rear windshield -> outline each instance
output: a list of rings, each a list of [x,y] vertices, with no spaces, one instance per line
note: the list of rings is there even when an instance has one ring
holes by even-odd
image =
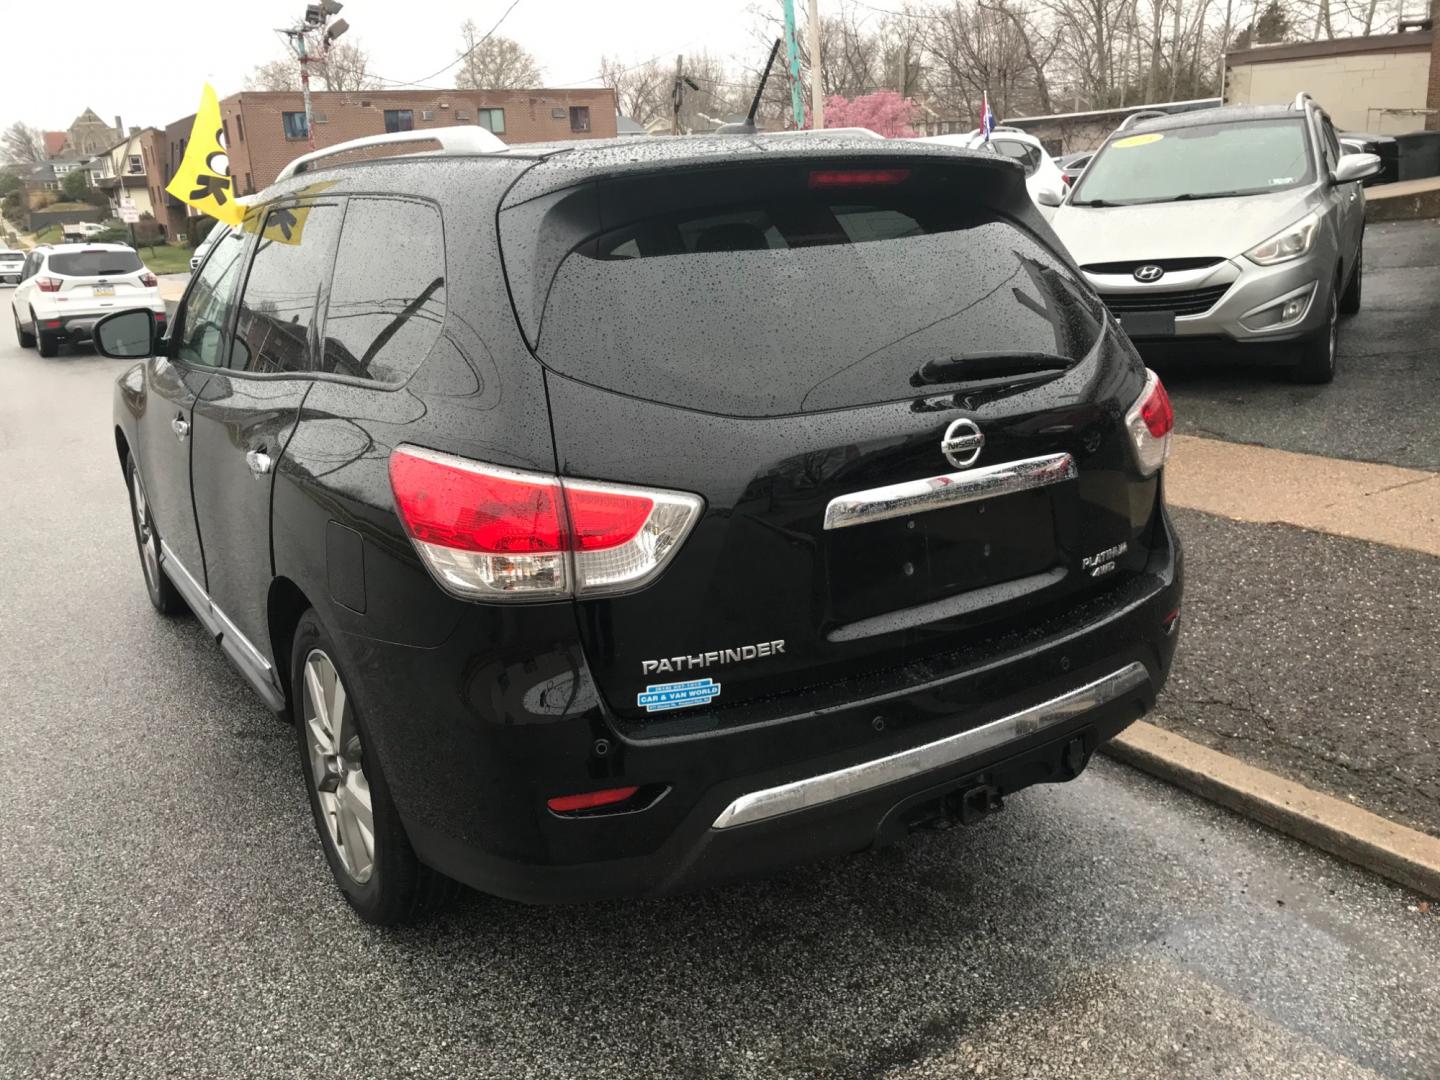
[[[24,256],[23,253],[16,251],[0,251],[0,261],[23,261]]]
[[[95,250],[71,253],[57,253],[50,255],[47,264],[50,270],[61,275],[78,277],[101,276],[111,276],[131,273],[143,268],[143,263],[134,251],[124,251]]]
[[[1314,174],[1302,117],[1198,125],[1160,132],[1143,133],[1115,138],[1090,161],[1072,196],[1072,203],[1100,202],[1117,205],[1255,194],[1283,189],[1312,181]]]
[[[521,311],[540,360],[562,374],[613,390],[711,412],[758,416],[841,408],[919,395],[921,369],[973,357],[1036,353],[1078,359],[1092,347],[1100,327],[1095,302],[1061,262],[1024,228],[982,205],[974,184],[929,182],[906,171],[823,170],[816,176],[723,185],[728,200],[716,204],[698,182],[645,191],[645,181],[628,181],[623,198],[611,190],[602,219],[625,222],[568,251],[552,277],[536,327],[532,311]],[[700,206],[664,205],[686,189],[704,198]]]

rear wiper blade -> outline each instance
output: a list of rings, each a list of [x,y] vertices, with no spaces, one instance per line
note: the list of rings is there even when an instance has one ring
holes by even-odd
[[[911,386],[946,384],[974,380],[984,380],[1012,376],[1069,370],[1075,361],[1067,357],[1047,352],[1003,352],[965,355],[939,360],[926,361],[911,377]]]

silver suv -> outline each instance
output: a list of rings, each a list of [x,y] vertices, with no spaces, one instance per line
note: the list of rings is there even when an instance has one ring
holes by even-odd
[[[1259,344],[1284,343],[1297,380],[1325,383],[1334,377],[1338,315],[1359,311],[1362,287],[1364,202],[1360,181],[1380,170],[1381,160],[1373,154],[1344,154],[1328,115],[1304,92],[1289,106],[1235,106],[1176,116],[1134,118],[1107,139],[1054,216],[1052,225],[1103,300],[1142,349],[1169,341]]]

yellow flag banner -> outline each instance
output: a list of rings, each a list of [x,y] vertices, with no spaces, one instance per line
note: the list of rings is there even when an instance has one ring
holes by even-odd
[[[202,96],[182,162],[166,188],[169,194],[202,212],[232,226],[239,226],[243,217],[243,209],[236,200],[217,96],[208,82],[203,88]]]
[[[309,214],[309,205],[302,204],[266,210],[262,207],[252,207],[246,210],[242,230],[249,233],[260,233],[261,239],[294,245],[300,244]],[[323,181],[308,186],[292,194],[297,198],[309,198],[335,186],[336,181]]]

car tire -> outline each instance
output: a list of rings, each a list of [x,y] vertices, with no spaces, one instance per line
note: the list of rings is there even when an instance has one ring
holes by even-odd
[[[1325,304],[1325,322],[1320,330],[1300,342],[1300,360],[1290,371],[1294,381],[1309,384],[1329,384],[1335,377],[1338,339],[1339,296],[1337,283],[1333,284],[1327,294]]]
[[[360,918],[374,925],[403,925],[444,906],[458,894],[461,886],[418,861],[402,825],[377,755],[372,750],[356,701],[346,690],[349,680],[342,674],[334,645],[312,608],[302,615],[295,631],[291,656],[291,704],[303,776],[315,825],[329,868],[343,896]]]
[[[54,335],[46,334],[38,329],[39,323],[32,309],[31,314],[31,324],[35,331],[35,336],[40,356],[50,358],[57,356],[59,352],[59,340]]]
[[[1354,315],[1360,311],[1362,302],[1363,276],[1364,264],[1363,257],[1364,253],[1363,241],[1357,252],[1355,264],[1346,288],[1339,302],[1339,313],[1345,315]]]
[[[187,604],[160,564],[160,537],[151,516],[143,482],[133,456],[127,455],[125,472],[132,513],[132,524],[141,561],[142,571],[148,596],[155,609],[164,615],[179,615],[188,611]]]
[[[36,339],[34,334],[26,331],[23,329],[17,314],[12,310],[12,316],[14,323],[16,336],[19,345],[23,348],[32,348],[36,346]]]

